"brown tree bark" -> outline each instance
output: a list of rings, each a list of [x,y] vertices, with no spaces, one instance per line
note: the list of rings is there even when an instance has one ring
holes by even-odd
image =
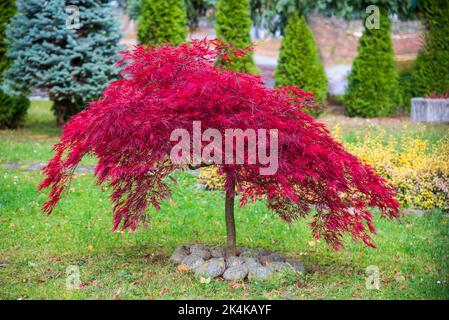
[[[233,181],[232,185],[231,190],[227,191],[226,194],[225,206],[226,224],[227,240],[226,257],[236,256],[236,232],[235,227],[234,210],[235,188],[235,184]]]

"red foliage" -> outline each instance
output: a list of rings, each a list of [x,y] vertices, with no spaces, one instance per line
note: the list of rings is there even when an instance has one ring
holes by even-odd
[[[183,128],[192,133],[192,121],[201,121],[203,128],[214,128],[223,133],[226,128],[279,129],[279,168],[276,175],[259,176],[259,165],[222,165],[220,171],[227,176],[226,189],[235,182],[242,197],[241,204],[262,197],[266,198],[269,206],[287,221],[310,214],[312,218],[311,227],[315,238],[322,237],[336,249],[343,247],[341,240],[345,233],[351,234],[354,241],[361,240],[368,246],[375,247],[369,233],[375,232],[368,207],[377,207],[385,218],[398,218],[398,203],[394,198],[394,189],[368,166],[344,150],[342,146],[331,137],[327,129],[301,110],[310,100],[311,95],[295,87],[270,89],[264,86],[260,77],[217,68],[214,63],[224,52],[220,42],[203,40],[184,44],[177,47],[137,47],[133,52],[127,52],[121,62],[124,66],[123,79],[112,83],[99,101],[93,102],[88,109],[78,114],[65,126],[61,140],[55,147],[56,154],[43,171],[47,176],[39,188],[52,188],[47,202],[42,209],[50,214],[70,180],[76,166],[87,153],[100,159],[94,171],[99,184],[107,183],[113,188],[114,218],[113,229],[135,229],[139,224],[148,222],[147,208],[151,205],[159,209],[160,201],[169,197],[170,193],[164,178],[175,170],[187,167],[171,163],[169,156],[173,143],[169,140],[172,129]]]

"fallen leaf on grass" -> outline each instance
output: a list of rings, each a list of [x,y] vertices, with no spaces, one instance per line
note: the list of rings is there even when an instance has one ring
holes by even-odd
[[[183,265],[178,265],[177,267],[178,271],[183,272],[185,272],[189,270],[189,268],[187,266]]]

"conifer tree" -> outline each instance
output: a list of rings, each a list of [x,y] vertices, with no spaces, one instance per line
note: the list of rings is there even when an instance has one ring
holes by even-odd
[[[237,51],[245,49],[251,46],[252,44],[250,33],[252,22],[250,16],[250,8],[248,0],[220,0],[217,7],[216,20],[216,24],[215,28],[217,37]],[[246,55],[238,56],[231,54],[228,57],[233,61],[225,61],[221,62],[227,67],[242,72],[257,73],[257,69],[253,60],[253,55],[249,51]]]
[[[1,89],[1,85],[3,81],[3,73],[10,63],[8,58],[6,57],[7,45],[5,36],[7,25],[12,17],[14,16],[16,8],[15,5],[15,0],[3,0],[0,5],[0,128],[17,128],[23,121],[29,106],[29,100],[24,96],[17,96],[6,93]]]
[[[420,7],[420,12],[427,30],[424,47],[419,54],[416,61],[416,67],[413,76],[413,85],[412,89],[415,96],[423,96],[433,94],[441,95],[449,92],[449,0],[422,0]]]
[[[327,98],[328,84],[325,72],[321,62],[318,49],[312,33],[306,22],[305,18],[296,13],[291,16],[287,25],[281,47],[279,61],[275,75],[276,85],[282,85],[297,86],[306,91],[314,93],[318,101],[323,101]]]
[[[151,44],[168,43],[173,45],[177,45],[185,41],[187,37],[187,17],[185,4],[184,0],[166,0],[162,1],[158,0],[142,0],[140,16],[138,20],[138,32],[139,42],[142,44]]]
[[[351,72],[348,79],[348,86],[344,98],[345,105],[350,116],[369,117],[389,116],[400,104],[400,90],[397,71],[395,67],[393,47],[391,33],[391,22],[386,9],[381,8],[379,18],[379,29],[368,23],[365,23],[365,29],[359,42],[358,51],[358,55],[354,60]]]
[[[88,102],[97,99],[111,80],[117,77],[118,73],[114,65],[119,60],[118,52],[120,48],[117,44],[121,37],[117,21],[113,15],[108,0],[17,0],[18,14],[12,19],[8,34],[9,47],[7,55],[11,60],[12,64],[5,73],[5,82],[9,88],[20,92],[37,88],[48,90],[58,124],[63,124],[73,115],[85,108]]]

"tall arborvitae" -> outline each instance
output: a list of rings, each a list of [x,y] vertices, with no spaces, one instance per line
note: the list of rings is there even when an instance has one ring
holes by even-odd
[[[379,18],[379,28],[366,22],[364,31],[359,42],[358,51],[358,55],[354,60],[351,72],[348,80],[349,82],[344,99],[347,110],[350,116],[369,117],[388,116],[397,108],[400,103],[400,92],[398,80],[398,74],[395,67],[393,47],[391,33],[391,21],[386,10],[381,8]]]
[[[10,67],[5,73],[5,80],[10,88],[21,91],[38,88],[48,90],[50,99],[54,104],[55,115],[59,124],[63,124],[73,115],[85,108],[88,102],[97,99],[111,80],[117,77],[118,73],[114,66],[119,58],[118,53],[120,49],[117,44],[121,37],[118,27],[118,21],[114,18],[108,0],[55,0],[39,1],[17,0],[18,14],[11,21],[11,25],[8,31],[9,46],[7,55],[13,61]]]
[[[252,44],[250,33],[252,22],[250,16],[250,8],[248,0],[220,0],[217,7],[216,20],[216,24],[215,26],[217,37],[232,47],[235,51],[245,49],[251,46]],[[241,56],[236,56],[230,53],[229,58],[233,61],[225,61],[221,62],[227,67],[242,72],[246,72],[257,73],[257,69],[253,60],[252,52],[248,52],[248,54]]]
[[[323,101],[327,98],[328,84],[325,72],[321,62],[318,49],[312,33],[306,22],[304,16],[294,13],[289,19],[282,42],[279,60],[275,75],[276,85],[284,85],[297,86],[306,91],[309,91],[314,93],[318,101]]]
[[[138,32],[139,42],[142,44],[151,44],[168,43],[173,45],[177,45],[185,41],[187,37],[187,17],[185,4],[185,0],[142,0],[140,16],[138,20]]]
[[[416,61],[416,67],[413,74],[412,87],[412,91],[415,96],[423,96],[433,94],[440,95],[449,92],[449,0],[421,0],[420,10],[422,18],[427,30],[424,47],[419,54]]]
[[[0,128],[17,128],[23,121],[29,106],[29,100],[23,96],[14,96],[6,93],[0,88]],[[7,45],[5,37],[7,25],[12,17],[14,16],[16,8],[15,5],[15,0],[3,0],[0,4],[0,87],[3,82],[3,72],[8,67],[10,62],[8,58],[6,57]]]

